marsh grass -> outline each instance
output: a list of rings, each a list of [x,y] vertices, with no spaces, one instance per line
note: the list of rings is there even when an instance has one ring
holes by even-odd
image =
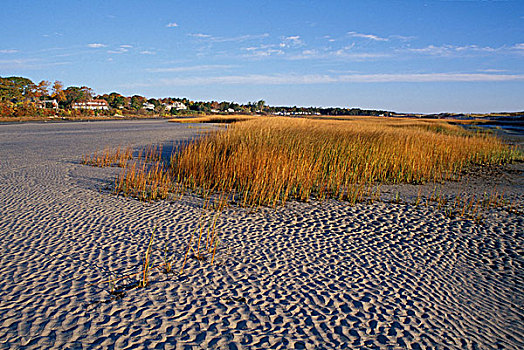
[[[227,123],[225,124],[233,123],[260,118],[256,116],[250,115],[210,115],[210,116],[178,118],[170,119],[169,122],[184,123]]]
[[[205,204],[196,229],[191,232],[185,252],[183,262],[179,274],[182,274],[186,265],[188,258],[191,258],[203,262],[209,261],[211,265],[213,265],[218,247],[220,243],[217,227],[217,222],[225,205],[225,197],[222,195],[217,197],[213,203],[208,199]]]
[[[494,136],[471,132],[443,121],[364,117],[316,118],[251,117],[248,121],[231,124],[226,130],[216,130],[182,146],[171,157],[169,162],[163,159],[161,148],[151,146],[138,153],[137,159],[123,161],[122,170],[115,180],[114,193],[146,201],[165,199],[171,194],[182,194],[189,191],[206,197],[214,193],[224,194],[234,202],[245,207],[273,206],[281,205],[292,199],[302,201],[331,198],[347,201],[352,204],[366,200],[374,200],[380,197],[380,184],[421,183],[460,179],[465,169],[472,165],[490,165],[506,163],[523,157],[518,150],[507,145]]]
[[[138,287],[142,288],[147,286],[149,282],[149,278],[151,267],[151,258],[153,241],[156,230],[156,226],[151,234],[149,242],[147,249],[144,254],[143,261],[143,267],[138,283]]]
[[[427,207],[433,207],[442,212],[449,218],[456,218],[471,219],[477,223],[481,223],[483,218],[486,216],[490,209],[495,209],[504,210],[508,212],[519,212],[515,202],[512,202],[506,198],[504,192],[500,192],[495,189],[489,192],[485,192],[480,194],[472,194],[462,191],[455,193],[447,193],[446,195],[440,186],[435,185],[425,198],[419,190],[413,204],[416,206],[423,204]]]
[[[170,193],[177,192],[181,189],[174,180],[172,173],[169,168],[161,161],[157,161],[151,164],[143,162],[136,161],[131,163],[126,164],[115,179],[114,190],[114,194],[120,194],[126,197],[130,196],[145,201],[166,199]]]
[[[117,166],[122,167],[131,159],[133,153],[130,147],[123,148],[119,147],[115,149],[106,148],[106,149],[100,151],[96,151],[92,154],[83,156],[81,163],[85,165],[95,166],[100,167]]]
[[[516,149],[503,144],[498,138],[470,133],[457,126],[438,121],[395,120],[371,118],[344,120],[323,120],[280,118],[258,118],[253,120],[231,125],[227,130],[214,132],[185,146],[181,151],[173,155],[170,166],[173,178],[185,187],[190,189],[203,188],[209,191],[235,192],[241,206],[280,205],[291,199],[301,200],[333,198],[344,200],[354,203],[362,200],[376,184],[420,183],[459,179],[464,169],[473,164],[499,164],[511,161],[520,156]]]
[[[182,274],[186,265],[188,258],[193,259],[213,265],[216,259],[217,250],[220,245],[220,240],[217,225],[218,220],[224,207],[225,197],[221,196],[214,197],[216,198],[206,200],[196,229],[191,232],[189,242],[182,254],[178,253],[167,248],[168,244],[166,239],[163,251],[154,248],[154,242],[158,234],[158,226],[155,225],[147,242],[147,246],[144,246],[139,267],[125,273],[116,273],[110,270],[109,274],[109,278],[90,285],[108,284],[109,293],[112,297],[109,301],[123,297],[128,290],[138,288],[146,288],[150,283],[152,271],[156,269],[166,274],[174,274],[175,258],[184,257],[179,273]]]

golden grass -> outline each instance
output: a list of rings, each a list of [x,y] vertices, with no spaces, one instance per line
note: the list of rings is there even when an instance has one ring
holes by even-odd
[[[86,155],[82,157],[82,164],[100,167],[114,166],[118,166],[122,167],[126,164],[128,160],[132,159],[132,150],[130,147],[124,148],[119,147],[114,150],[107,148],[101,151],[96,151],[90,155]]]
[[[178,118],[170,119],[169,122],[184,123],[231,123],[250,120],[254,119],[261,118],[256,116],[250,115],[210,115],[208,116],[203,116],[186,118]]]
[[[186,145],[171,157],[169,165],[161,159],[161,150],[151,147],[140,153],[138,161],[124,163],[124,168],[115,181],[115,193],[144,200],[166,199],[170,193],[183,193],[189,189],[203,194],[220,193],[244,206],[277,205],[293,199],[306,201],[313,197],[318,199],[335,198],[353,203],[378,196],[377,185],[385,183],[423,183],[458,179],[465,168],[473,164],[500,164],[522,158],[522,153],[490,135],[477,134],[440,120],[377,118],[370,117],[314,118],[253,117],[252,120],[233,124],[226,130],[214,131]]]
[[[420,183],[430,181],[440,181],[459,178],[464,168],[471,164],[498,164],[510,161],[520,156],[516,149],[510,148],[494,137],[469,133],[458,126],[439,121],[426,120],[370,118],[352,118],[348,120],[322,120],[287,118],[259,118],[235,124],[225,131],[217,131],[188,145],[180,152],[174,155],[171,162],[172,176],[185,186],[193,189],[200,188],[211,191],[235,193],[243,206],[273,205],[284,203],[289,199],[307,200],[312,196],[319,198],[337,198],[354,202],[363,198],[375,183]]]

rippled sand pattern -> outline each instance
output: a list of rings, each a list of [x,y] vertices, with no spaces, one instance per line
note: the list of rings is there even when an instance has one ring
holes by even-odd
[[[0,125],[0,347],[5,348],[62,348],[73,349],[100,348],[251,349],[274,348],[340,349],[345,348],[524,348],[523,215],[494,209],[481,225],[465,219],[452,219],[431,208],[390,203],[361,204],[353,207],[334,201],[319,203],[292,203],[285,208],[260,210],[255,213],[236,208],[227,209],[216,225],[222,241],[214,266],[190,258],[183,274],[167,275],[154,269],[149,287],[129,290],[119,299],[109,294],[108,284],[95,284],[114,275],[136,272],[154,226],[158,227],[154,243],[155,260],[159,261],[165,247],[175,252],[175,268],[179,270],[189,235],[198,225],[203,200],[189,196],[171,201],[144,203],[111,195],[105,189],[119,169],[80,166],[81,155],[106,146],[143,145],[193,138],[199,130],[161,121],[122,121],[114,122],[47,124]]]

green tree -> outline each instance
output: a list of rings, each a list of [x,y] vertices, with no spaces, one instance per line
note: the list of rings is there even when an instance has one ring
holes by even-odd
[[[111,108],[123,108],[126,104],[125,96],[124,98],[121,94],[114,92],[113,92],[109,94],[106,99]]]
[[[263,111],[266,103],[264,100],[259,100],[257,103],[257,109],[261,111]]]
[[[131,97],[131,108],[137,111],[143,108],[143,104],[147,101],[145,97],[139,95],[135,95]]]
[[[11,77],[1,78],[0,76],[0,100],[5,101],[21,101],[32,96],[32,92],[35,85],[30,79],[21,77]]]
[[[81,87],[71,86],[64,90],[65,100],[65,106],[70,107],[73,103],[78,102],[85,102],[92,99],[93,93],[91,89],[87,87],[83,86]]]

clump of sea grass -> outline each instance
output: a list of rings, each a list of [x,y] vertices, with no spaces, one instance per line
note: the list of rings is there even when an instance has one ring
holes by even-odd
[[[107,148],[100,151],[96,151],[92,154],[83,156],[82,159],[82,164],[99,167],[116,166],[122,167],[125,166],[128,160],[132,159],[132,149],[129,147],[124,148],[118,147],[117,149],[113,149]]]

